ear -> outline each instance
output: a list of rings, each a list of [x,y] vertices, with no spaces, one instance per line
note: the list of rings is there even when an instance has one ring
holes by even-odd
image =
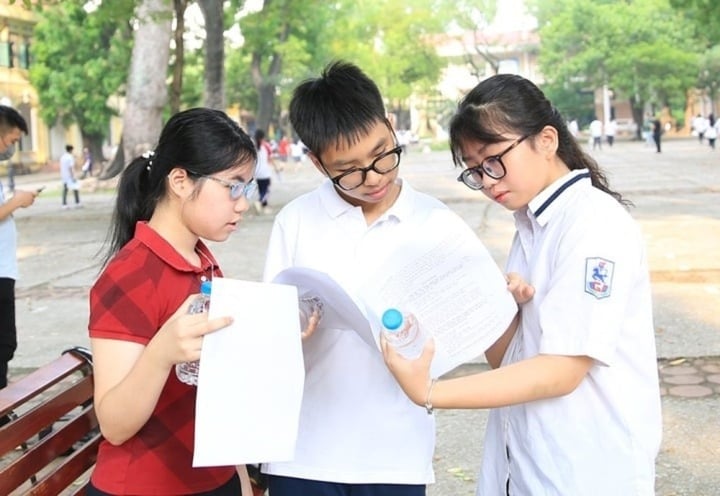
[[[549,125],[546,125],[538,134],[535,141],[540,151],[549,157],[554,156],[557,151],[559,141],[557,128]]]
[[[184,199],[188,198],[194,190],[194,183],[184,168],[178,167],[174,167],[168,175],[168,192],[173,195]]]

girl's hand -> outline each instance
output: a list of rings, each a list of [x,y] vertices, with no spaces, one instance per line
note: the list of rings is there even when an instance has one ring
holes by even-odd
[[[191,314],[186,313],[192,301],[199,296],[194,293],[188,297],[165,323],[151,341],[156,344],[155,349],[161,358],[169,367],[177,363],[199,360],[204,335],[232,324],[233,318],[228,316],[209,320],[207,313]]]
[[[530,300],[534,295],[535,291],[534,287],[529,284],[517,273],[508,273],[506,277],[507,283],[507,288],[512,294],[517,304],[523,304]]]
[[[407,396],[415,403],[419,405],[424,405],[430,381],[430,366],[435,350],[434,340],[430,337],[425,344],[422,353],[417,359],[409,360],[400,355],[387,341],[382,334],[380,338],[380,343],[385,362],[391,372]]]

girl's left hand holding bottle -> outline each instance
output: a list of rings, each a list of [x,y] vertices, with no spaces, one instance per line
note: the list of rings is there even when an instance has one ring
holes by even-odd
[[[430,372],[431,363],[435,352],[435,346],[434,339],[431,337],[427,340],[420,356],[413,360],[405,358],[395,350],[381,333],[380,339],[380,343],[385,362],[387,366],[407,396],[418,405],[422,405],[426,400],[426,394],[431,383]]]
[[[192,301],[197,298],[198,294],[193,294],[186,299],[160,329],[148,346],[154,348],[156,353],[168,368],[178,363],[194,361],[200,358],[203,337],[207,334],[228,326],[233,322],[233,318],[229,316],[209,319],[207,312],[192,314],[188,314],[188,309]]]

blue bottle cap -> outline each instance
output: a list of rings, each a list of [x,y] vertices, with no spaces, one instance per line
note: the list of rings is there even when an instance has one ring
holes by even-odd
[[[391,331],[394,331],[400,328],[403,323],[403,316],[401,312],[394,308],[390,308],[383,313],[382,318],[382,323],[385,328]]]
[[[211,294],[211,281],[203,281],[200,287],[200,291],[203,295],[208,296]]]

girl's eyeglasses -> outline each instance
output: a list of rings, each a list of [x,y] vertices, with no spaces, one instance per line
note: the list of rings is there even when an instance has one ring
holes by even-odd
[[[246,183],[241,181],[233,182],[209,175],[202,175],[193,173],[188,171],[190,174],[200,178],[209,179],[218,183],[226,187],[230,190],[230,196],[233,201],[237,200],[243,197],[249,200],[252,200],[257,192],[257,185],[253,178]]]
[[[485,174],[489,177],[497,180],[503,178],[507,173],[505,165],[502,161],[502,157],[517,146],[529,136],[526,135],[519,138],[499,154],[485,158],[479,166],[466,169],[458,176],[457,180],[464,183],[465,185],[474,190],[480,190],[484,189],[483,178]]]

